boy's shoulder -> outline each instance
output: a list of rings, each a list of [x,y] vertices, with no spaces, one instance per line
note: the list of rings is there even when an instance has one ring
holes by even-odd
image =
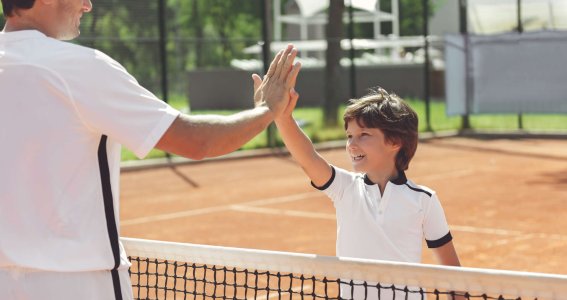
[[[352,180],[359,181],[364,181],[365,179],[365,174],[352,171],[333,165],[330,166],[334,169],[334,172],[341,175],[346,177],[350,177]]]
[[[405,184],[407,187],[416,192],[422,193],[427,195],[430,197],[437,193],[432,189],[426,186],[417,184],[411,180],[409,179],[408,178]]]

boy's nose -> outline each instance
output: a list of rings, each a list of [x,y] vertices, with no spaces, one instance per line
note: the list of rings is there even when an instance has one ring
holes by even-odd
[[[356,143],[352,140],[348,140],[350,141],[347,141],[346,145],[347,149],[355,149],[356,147]]]

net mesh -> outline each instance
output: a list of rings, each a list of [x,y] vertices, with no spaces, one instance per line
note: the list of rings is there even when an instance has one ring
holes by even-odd
[[[139,240],[122,239],[132,264],[130,270],[134,299],[416,299],[567,299],[567,277],[556,275],[459,268],[361,260],[275,252],[174,243],[162,243]]]

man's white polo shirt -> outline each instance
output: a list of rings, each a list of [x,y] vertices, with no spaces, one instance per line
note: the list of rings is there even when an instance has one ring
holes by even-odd
[[[4,33],[0,33],[0,90],[2,102],[0,112],[0,143],[2,147],[0,160],[0,268],[27,268],[51,271],[83,271],[106,270],[128,267],[127,258],[118,241],[119,175],[121,143],[140,157],[144,157],[155,145],[179,113],[139,85],[119,63],[99,51],[50,38],[35,30]]]
[[[332,165],[332,178],[323,186],[318,188],[331,198],[336,209],[337,227],[337,235],[336,252],[337,256],[369,259],[373,259],[417,263],[421,262],[422,244],[424,238],[430,248],[440,247],[452,240],[442,207],[434,191],[422,186],[418,186],[407,179],[404,172],[400,172],[397,180],[388,182],[384,190],[384,195],[381,195],[378,186],[370,181],[364,174],[350,172]]]

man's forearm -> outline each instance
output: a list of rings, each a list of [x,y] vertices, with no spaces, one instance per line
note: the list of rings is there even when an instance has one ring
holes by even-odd
[[[273,121],[273,114],[266,106],[260,106],[255,108],[227,116],[213,115],[181,115],[177,118],[157,144],[156,148],[192,159],[202,159],[208,157],[213,157],[223,155],[239,149],[243,145],[254,137],[267,127]]]
[[[266,106],[261,106],[253,109],[244,111],[228,116],[220,116],[219,122],[207,125],[209,133],[207,138],[205,137],[208,144],[206,157],[214,157],[226,154],[237,150],[264,130],[273,120],[273,114]]]

